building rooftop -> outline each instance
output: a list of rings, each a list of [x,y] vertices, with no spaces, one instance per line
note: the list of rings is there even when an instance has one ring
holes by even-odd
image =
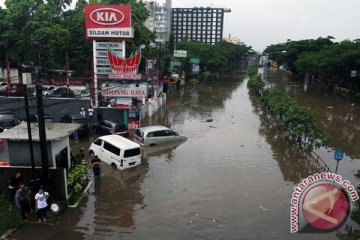
[[[46,123],[45,125],[47,141],[53,141],[60,140],[72,134],[76,130],[82,126],[80,124],[72,123]],[[12,140],[19,141],[28,141],[28,135],[27,126],[26,122],[21,122],[20,124],[12,128],[6,130],[0,133],[0,139]],[[32,139],[34,141],[40,141],[39,136],[39,130],[38,123],[31,123],[31,127]]]

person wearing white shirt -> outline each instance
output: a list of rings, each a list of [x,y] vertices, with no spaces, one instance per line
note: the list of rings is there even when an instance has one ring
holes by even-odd
[[[46,210],[48,205],[46,200],[47,200],[50,194],[47,192],[46,192],[42,190],[44,189],[40,188],[38,193],[35,196],[35,208],[36,210],[39,223],[41,223],[43,216],[43,222],[46,222]]]

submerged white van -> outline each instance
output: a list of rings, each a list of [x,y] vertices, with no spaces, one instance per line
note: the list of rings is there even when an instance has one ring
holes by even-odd
[[[141,162],[141,155],[140,144],[136,143],[118,135],[108,135],[97,138],[90,146],[89,151],[89,155],[97,156],[102,161],[110,165],[114,168],[122,170],[133,167],[138,166]]]

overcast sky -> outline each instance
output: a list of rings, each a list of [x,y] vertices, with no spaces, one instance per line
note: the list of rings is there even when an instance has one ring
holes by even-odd
[[[232,12],[225,14],[224,31],[224,36],[232,35],[240,38],[242,42],[253,47],[254,50],[263,50],[267,45],[284,42],[288,39],[295,40],[323,37],[330,35],[336,38],[336,42],[346,39],[355,39],[360,38],[360,0],[347,0],[343,1],[339,0],[173,0],[173,7],[209,7],[207,6],[231,8]],[[163,2],[166,0],[158,0],[158,2]],[[5,0],[0,0],[1,5]]]

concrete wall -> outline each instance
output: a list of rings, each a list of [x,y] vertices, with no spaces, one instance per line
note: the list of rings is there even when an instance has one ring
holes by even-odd
[[[62,98],[43,98],[44,109],[44,113],[48,114],[54,118],[56,122],[59,122],[61,117],[61,112],[65,107],[68,111],[68,113],[79,113],[82,106],[88,109],[91,103],[91,99],[78,99],[68,98],[70,99]],[[12,111],[19,120],[22,120],[26,118],[26,115],[24,107],[24,101],[23,97],[8,97],[0,96],[0,111]],[[35,98],[31,98],[30,104],[30,113],[37,114],[37,104]]]
[[[54,160],[54,164],[56,167],[56,160],[55,156],[59,153],[65,148],[67,148],[67,157],[68,161],[67,162],[67,166],[69,167],[71,166],[70,159],[70,152],[69,139],[68,137],[60,141],[53,141],[52,144],[52,159]]]
[[[30,154],[29,143],[26,141],[8,141],[8,147],[9,161],[11,165],[20,166],[29,166],[31,165]],[[41,166],[41,160],[40,143],[38,142],[33,142],[33,148],[34,154],[35,166]],[[53,167],[54,165],[54,160],[52,157],[51,145],[52,144],[48,143],[48,153],[49,167]]]

